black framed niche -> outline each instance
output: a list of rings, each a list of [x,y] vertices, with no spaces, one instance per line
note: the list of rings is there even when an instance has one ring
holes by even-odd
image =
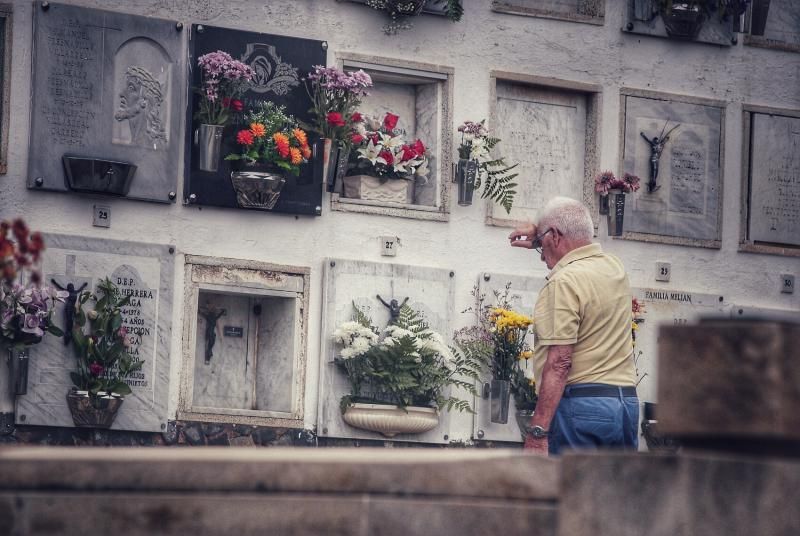
[[[243,127],[245,112],[266,100],[286,107],[286,111],[301,121],[310,121],[311,101],[304,86],[304,80],[315,65],[325,65],[327,44],[322,41],[266,34],[202,25],[192,25],[189,46],[190,87],[188,99],[185,162],[184,203],[200,205],[252,209],[240,206],[231,181],[231,167],[229,161],[224,160],[225,155],[238,151],[235,141],[236,132]],[[218,50],[225,51],[233,57],[253,67],[258,76],[240,99],[244,105],[243,111],[234,115],[232,120],[224,129],[216,172],[200,170],[195,135],[199,126],[194,116],[199,106],[199,97],[195,89],[200,86],[202,76],[196,62],[200,56]],[[313,157],[303,168],[299,176],[288,175],[276,204],[270,209],[254,209],[269,212],[314,215],[321,215],[322,185],[321,158]],[[309,132],[309,143],[315,136]]]

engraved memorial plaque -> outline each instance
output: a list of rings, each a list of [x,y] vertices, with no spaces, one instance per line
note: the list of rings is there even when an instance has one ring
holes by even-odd
[[[399,304],[408,298],[407,305],[417,311],[421,312],[429,326],[447,340],[451,337],[451,316],[454,305],[453,280],[450,270],[429,267],[335,259],[327,259],[325,263],[323,309],[322,346],[320,364],[320,392],[317,421],[319,435],[330,437],[344,437],[368,439],[380,439],[384,436],[348,426],[342,419],[339,405],[341,397],[349,392],[349,384],[346,377],[333,362],[338,349],[333,340],[333,333],[343,323],[353,319],[353,302],[371,318],[373,325],[383,329],[390,320],[390,310],[377,298],[379,294],[386,303],[395,298]],[[446,443],[450,418],[449,411],[441,411],[439,418],[439,426],[422,434],[398,434],[393,440],[429,443]]]
[[[637,233],[649,235],[652,239],[712,247],[719,247],[721,207],[720,194],[722,181],[721,160],[721,145],[724,111],[722,107],[674,100],[624,95],[625,117],[623,131],[624,136],[623,158],[620,174],[627,172],[639,176],[642,185],[638,192],[629,194],[624,223],[625,237],[636,238]]]
[[[176,190],[177,164],[180,152],[179,127],[181,92],[186,80],[181,47],[182,34],[171,21],[51,3],[45,11],[37,2],[34,19],[33,98],[31,118],[28,188],[63,191],[71,190],[120,195],[139,200],[171,202],[169,193]],[[103,162],[114,162],[134,171],[127,187],[108,187],[105,182],[114,182],[116,170]],[[88,164],[69,168],[71,174],[67,181],[64,157]]]
[[[128,346],[126,350],[132,359],[143,361],[142,369],[126,379],[133,393],[126,396],[112,429],[158,432],[167,420],[173,267],[173,257],[166,246],[61,235],[47,235],[43,266],[45,282],[77,293],[81,290],[95,290],[101,279],[110,278],[123,295],[131,296],[130,303],[122,309],[123,325],[127,331]],[[66,394],[72,386],[69,374],[77,365],[72,343],[66,344],[62,338],[46,337],[43,342],[31,348],[28,395],[16,398],[16,419],[20,424],[72,427],[73,423],[66,401]],[[54,319],[57,326],[69,332],[68,320],[63,303],[55,309]]]
[[[800,246],[800,117],[794,117],[757,113],[753,113],[751,124],[749,225],[748,236],[751,241],[785,245]]]
[[[498,205],[490,204],[490,216],[495,223],[509,223],[529,220],[536,221],[538,213],[551,197],[566,196],[576,199],[583,199],[586,115],[585,97],[577,94],[532,88],[528,86],[498,81],[497,88],[496,120],[492,121],[493,133],[503,141],[498,145],[499,153],[510,164],[520,162],[516,171],[520,174],[513,180],[518,184],[512,210],[509,215]]]
[[[195,196],[192,201],[196,204],[240,208],[230,177],[231,165],[223,159],[228,154],[241,152],[235,141],[236,132],[243,127],[244,113],[266,100],[286,107],[286,112],[299,120],[309,122],[311,118],[309,111],[312,104],[304,86],[304,79],[315,65],[326,65],[326,52],[321,41],[234,30],[203,25],[193,25],[190,45],[190,59],[193,76],[189,90],[190,105],[188,109],[185,160],[185,197]],[[203,55],[220,49],[253,68],[256,74],[249,88],[240,99],[244,105],[244,111],[234,114],[232,122],[224,128],[217,171],[202,171],[198,165],[198,150],[193,142],[199,123],[192,118],[199,108],[200,99],[195,89],[201,85],[201,73],[196,60]],[[300,214],[321,215],[322,184],[321,175],[314,172],[313,156],[302,168],[298,177],[288,173],[276,205],[267,211]],[[309,132],[309,143],[317,136]]]

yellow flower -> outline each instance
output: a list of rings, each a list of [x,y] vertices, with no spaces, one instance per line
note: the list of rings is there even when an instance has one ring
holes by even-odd
[[[632,331],[637,331],[639,328],[638,324],[636,321],[632,321],[632,323],[631,327]]]
[[[518,357],[519,360],[526,360],[530,359],[533,355],[533,351],[527,350],[522,352],[521,352]]]
[[[250,124],[250,130],[254,137],[259,138],[265,136],[266,132],[265,126],[263,124],[256,122]]]

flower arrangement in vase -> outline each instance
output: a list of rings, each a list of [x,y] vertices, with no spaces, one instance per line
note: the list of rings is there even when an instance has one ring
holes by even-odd
[[[350,392],[341,398],[341,409],[346,423],[390,435],[403,431],[419,433],[435,427],[438,422],[438,411],[444,410],[473,411],[469,402],[447,393],[451,387],[462,388],[476,396],[473,380],[478,379],[481,363],[448,347],[441,335],[430,328],[420,313],[405,304],[400,307],[398,317],[382,330],[378,329],[362,309],[354,304],[354,319],[340,325],[334,334],[334,340],[341,348],[335,362],[346,376],[350,386]],[[393,428],[397,423],[369,425],[363,418],[361,410],[374,409],[370,406],[379,406],[378,411],[387,410],[396,416],[407,414],[414,408],[425,408],[422,412],[414,411],[415,419],[411,419],[411,430]]]
[[[672,37],[683,39],[693,39],[697,37],[704,22],[708,18],[715,16],[722,21],[738,17],[744,14],[747,10],[750,0],[657,0],[659,11],[668,35]]]
[[[473,191],[483,185],[482,198],[488,198],[500,204],[509,214],[512,207],[517,183],[511,182],[519,173],[510,173],[519,164],[508,165],[503,158],[493,158],[490,153],[500,143],[500,139],[489,135],[489,131],[485,125],[485,119],[477,123],[466,121],[456,129],[461,133],[461,142],[458,149],[459,159],[456,170],[459,190],[459,205],[467,206],[472,204]]]
[[[382,119],[357,115],[351,138],[354,150],[351,154],[348,175],[344,180],[344,197],[404,203],[413,203],[414,186],[418,182],[425,184],[429,172],[426,146],[419,138],[412,143],[407,143],[404,138],[404,133],[398,126],[399,116],[388,111]]]
[[[229,123],[232,112],[242,112],[243,104],[238,98],[248,87],[255,73],[251,67],[233,58],[226,52],[219,50],[198,57],[198,62],[201,78],[201,85],[196,91],[199,96],[198,109],[194,116],[199,125],[195,133],[195,144],[198,148],[198,168],[203,171],[217,172],[224,125]]]
[[[443,6],[444,13],[451,21],[456,22],[460,20],[463,13],[463,8],[461,0],[365,0],[365,4],[374,9],[385,12],[389,18],[389,22],[382,28],[387,35],[392,35],[397,34],[399,30],[410,29],[412,25],[409,19],[420,14],[427,4],[438,4]]]
[[[0,347],[6,348],[11,369],[11,394],[21,395],[27,393],[27,375],[29,360],[29,347],[39,343],[47,333],[60,337],[64,332],[53,323],[53,315],[56,304],[65,300],[67,293],[42,284],[40,268],[41,254],[45,247],[41,233],[31,233],[22,219],[0,222]]]
[[[74,386],[66,396],[76,426],[99,427],[110,427],[124,398],[132,392],[125,380],[133,373],[141,369],[143,361],[132,357],[127,351],[129,344],[127,329],[123,324],[122,310],[130,301],[132,295],[123,295],[112,281],[107,278],[98,283],[96,293],[86,289],[78,295],[72,335],[72,341],[77,367],[69,374]]]
[[[268,101],[259,103],[258,108],[247,113],[245,118],[250,127],[237,131],[236,141],[240,148],[240,152],[227,155],[224,159],[231,162],[231,180],[237,195],[237,201],[240,207],[247,208],[272,209],[277,202],[281,191],[286,181],[285,174],[299,175],[301,166],[307,163],[312,154],[306,132],[298,126],[296,119],[285,112],[285,107]]]
[[[638,191],[640,187],[641,182],[639,177],[629,173],[625,173],[621,179],[614,176],[613,172],[609,171],[603,171],[595,177],[595,191],[600,194],[600,200],[599,213],[608,216],[608,230],[609,236],[621,236],[624,222],[625,194]],[[609,200],[610,195],[612,198],[614,208],[612,212]]]

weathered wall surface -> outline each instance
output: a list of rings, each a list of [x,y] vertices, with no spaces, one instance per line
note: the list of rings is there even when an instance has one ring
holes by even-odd
[[[436,16],[418,17],[415,28],[392,37],[382,34],[383,15],[359,5],[331,0],[294,0],[203,2],[196,0],[131,0],[122,4],[111,0],[74,1],[70,4],[276,34],[328,41],[328,64],[335,64],[338,53],[355,53],[444,65],[454,69],[453,119],[456,125],[466,119],[478,120],[490,116],[490,72],[495,70],[602,86],[599,116],[599,169],[619,169],[620,87],[637,88],[727,101],[725,115],[721,250],[608,239],[602,222],[597,241],[624,260],[634,287],[653,287],[656,260],[672,262],[672,280],[663,289],[719,294],[732,303],[791,310],[800,310],[800,294],[779,294],[779,274],[800,274],[800,258],[736,252],[740,231],[742,104],[800,110],[800,54],[742,46],[720,47],[623,34],[623,1],[608,0],[604,26],[493,13],[487,0],[465,0],[464,20],[455,24]],[[456,312],[469,305],[471,289],[482,271],[543,276],[547,270],[534,253],[507,247],[508,228],[486,226],[484,202],[461,208],[452,201],[450,221],[438,222],[331,211],[327,192],[323,198],[323,215],[316,218],[175,205],[162,205],[111,199],[112,224],[109,230],[92,227],[92,198],[26,190],[31,84],[32,7],[28,2],[14,1],[11,109],[8,174],[0,179],[0,216],[23,215],[34,229],[50,232],[176,245],[174,302],[181,303],[183,283],[182,259],[185,254],[248,259],[311,268],[305,427],[310,429],[316,421],[322,297],[322,262],[327,256],[382,262],[377,236],[398,235],[402,245],[394,262],[455,270]],[[174,419],[177,408],[183,310],[176,306],[173,310],[169,415]],[[456,415],[451,422],[452,439],[470,438],[470,415]],[[468,321],[467,315],[455,315],[457,326]]]

